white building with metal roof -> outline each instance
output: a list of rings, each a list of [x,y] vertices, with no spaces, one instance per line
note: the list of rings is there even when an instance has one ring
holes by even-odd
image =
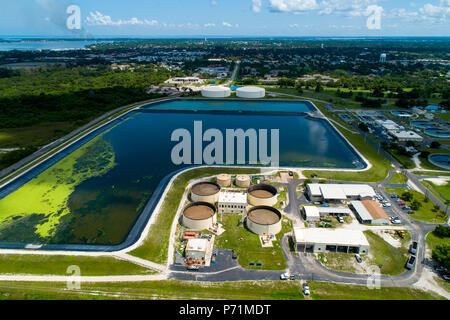
[[[303,210],[303,215],[304,219],[310,222],[319,221],[320,217],[331,216],[347,216],[351,214],[351,210],[347,208],[343,207],[325,207],[309,206],[305,206],[301,209]]]
[[[301,252],[321,253],[322,252],[334,252],[351,253],[368,254],[370,245],[362,231],[342,229],[332,229],[310,228],[306,229],[298,228],[294,228],[294,238],[296,251]]]
[[[311,200],[312,201],[318,201],[337,202],[345,200],[356,200],[373,199],[376,195],[374,190],[371,186],[362,184],[307,184],[307,193]]]

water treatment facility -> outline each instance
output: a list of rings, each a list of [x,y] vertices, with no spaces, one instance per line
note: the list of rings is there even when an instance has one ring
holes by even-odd
[[[128,247],[138,240],[172,177],[188,167],[180,167],[172,162],[170,156],[174,144],[170,142],[171,133],[178,128],[191,128],[194,121],[200,117],[209,128],[217,128],[224,131],[232,123],[233,127],[245,129],[256,127],[271,129],[282,123],[280,134],[280,166],[290,168],[302,167],[309,168],[341,168],[347,170],[361,170],[367,167],[366,161],[328,121],[310,114],[317,109],[308,101],[272,100],[203,100],[178,98],[142,106],[125,114],[90,132],[0,188],[0,210],[4,213],[0,222],[0,241],[6,248],[24,248],[26,243],[39,243],[39,248],[77,250],[112,251]],[[275,205],[277,190],[270,186],[250,187],[250,178],[246,174],[235,177],[234,183],[237,187],[250,188],[247,193],[248,201],[251,205]],[[190,199],[195,202],[217,203],[222,186],[214,181],[193,186],[190,190]],[[55,193],[38,194],[25,205],[19,199],[44,180],[55,185]],[[40,227],[23,238],[23,233],[17,234],[9,230],[12,226],[27,220],[31,215],[36,222],[31,228]],[[318,153],[312,139],[319,139],[333,141]],[[91,201],[84,197],[86,193],[102,195]],[[229,183],[228,177],[219,177],[218,181],[225,186]],[[299,147],[294,141],[312,141]],[[223,123],[224,114],[233,122]],[[17,217],[13,225],[8,222],[13,216]],[[167,137],[159,141],[147,137]],[[46,206],[39,206],[40,201],[46,201]],[[69,182],[69,190],[63,186]],[[95,217],[102,214],[101,221]],[[122,223],[117,223],[120,214]],[[82,166],[90,166],[88,171]],[[76,161],[76,168],[71,167]]]

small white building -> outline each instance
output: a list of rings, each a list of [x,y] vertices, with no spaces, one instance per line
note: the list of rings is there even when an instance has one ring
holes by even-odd
[[[369,243],[362,231],[342,229],[330,229],[312,228],[306,229],[298,228],[294,228],[294,233],[295,251],[300,252],[320,253],[323,252],[334,252],[366,254],[369,252]]]
[[[189,239],[186,246],[185,255],[187,260],[193,260],[204,261],[208,247],[209,244],[207,239]]]
[[[218,208],[219,214],[245,214],[247,206],[247,193],[240,191],[239,192],[233,191],[223,191],[219,193]]]
[[[320,221],[320,217],[319,208],[314,206],[304,206],[303,209],[303,216],[306,221],[311,222],[316,222]]]
[[[303,209],[303,215],[304,219],[310,222],[315,222],[320,221],[321,216],[322,217],[333,216],[348,216],[351,214],[351,210],[349,208],[343,207],[326,207],[308,206],[304,206]]]

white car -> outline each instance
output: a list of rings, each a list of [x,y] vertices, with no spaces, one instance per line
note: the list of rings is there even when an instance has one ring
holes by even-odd
[[[308,284],[304,284],[303,287],[303,294],[307,296],[311,295],[310,294],[310,292]]]
[[[399,218],[395,218],[391,220],[391,223],[397,225],[402,224],[401,220]]]
[[[384,202],[383,207],[390,207],[393,206],[389,203],[385,203]]]
[[[284,273],[280,275],[280,279],[283,280],[288,280],[289,278],[289,274],[288,273]]]

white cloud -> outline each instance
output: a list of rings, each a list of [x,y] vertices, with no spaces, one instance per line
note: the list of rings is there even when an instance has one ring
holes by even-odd
[[[262,0],[252,0],[253,5],[252,6],[252,10],[255,12],[260,12],[261,10],[262,4]]]
[[[218,5],[217,1],[213,0],[212,2],[211,0],[211,5],[216,6]]]
[[[101,14],[101,12],[97,11],[95,13],[91,12],[89,14],[86,18],[86,24],[93,26],[110,26],[133,25],[141,25],[154,26],[158,25],[158,20],[152,20],[144,19],[146,20],[141,20],[135,17],[125,20],[120,19],[116,21],[112,20],[110,16]]]
[[[229,28],[232,28],[233,27],[232,24],[231,24],[227,22],[222,22],[222,26]]]
[[[351,16],[364,16],[366,11],[368,7],[378,4],[381,0],[325,0],[320,3],[320,9],[319,14],[341,14]]]
[[[205,26],[203,27],[207,28],[211,27],[215,27],[217,25],[214,23],[208,23],[203,25]]]
[[[392,9],[388,15],[390,18],[394,18],[401,19],[408,22],[416,22],[439,23],[447,23],[450,16],[450,0],[441,0],[439,6],[428,3],[424,5],[416,11],[409,11],[403,8],[399,9]]]
[[[317,9],[318,7],[316,0],[270,0],[270,5],[272,9],[276,11],[287,12],[297,12],[313,10]]]

